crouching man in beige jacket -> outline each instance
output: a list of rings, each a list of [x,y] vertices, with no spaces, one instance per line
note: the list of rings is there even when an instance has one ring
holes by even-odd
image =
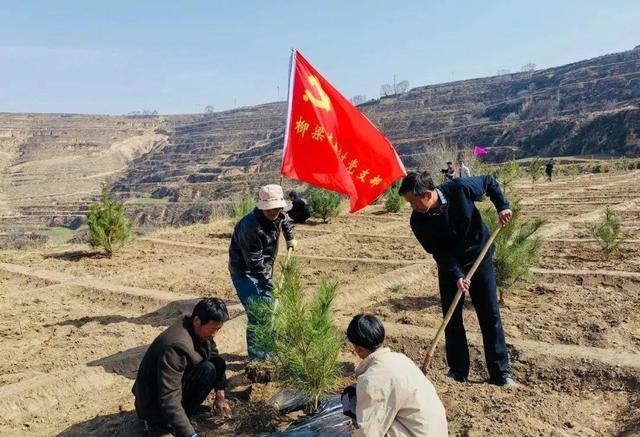
[[[363,360],[355,371],[357,377],[355,405],[355,412],[357,427],[353,435],[370,437],[381,436],[397,437],[401,436],[444,437],[448,435],[446,415],[443,405],[430,381],[425,377],[413,361],[403,354],[393,352],[383,345],[385,338],[384,326],[374,315],[360,314],[353,318],[347,329],[347,338],[353,345],[355,353]]]

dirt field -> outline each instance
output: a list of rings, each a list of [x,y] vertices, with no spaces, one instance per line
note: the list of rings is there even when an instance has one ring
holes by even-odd
[[[508,294],[502,312],[514,377],[524,386],[514,391],[487,385],[479,328],[470,302],[465,303],[465,321],[471,345],[472,370],[470,383],[458,384],[444,377],[446,369],[441,345],[430,376],[446,407],[452,435],[469,436],[627,436],[640,435],[640,228],[640,176],[640,172],[611,175],[593,175],[538,184],[533,188],[523,181],[518,187],[527,216],[545,215],[543,255],[533,280]],[[142,429],[134,414],[130,391],[140,358],[149,342],[201,296],[215,295],[226,298],[234,313],[217,340],[221,350],[228,354],[230,375],[242,375],[245,362],[244,320],[227,273],[227,248],[232,226],[228,220],[213,223],[159,231],[138,239],[111,260],[82,245],[50,246],[36,251],[0,251],[0,435],[139,436]],[[351,316],[364,310],[380,315],[387,326],[390,346],[419,361],[442,318],[433,263],[412,237],[408,225],[408,209],[399,214],[382,214],[379,207],[369,207],[364,213],[336,218],[329,224],[299,225],[296,230],[300,245],[297,252],[306,284],[313,287],[324,274],[341,282],[341,294],[337,304],[339,325],[345,327]],[[202,436],[251,434],[282,426],[290,417],[277,418],[260,403],[276,390],[272,385],[240,384],[228,389],[235,417],[225,422],[208,414],[195,421]],[[627,238],[620,253],[608,259],[601,255],[588,230],[608,205],[620,215]],[[347,373],[358,361],[345,350],[342,359]]]

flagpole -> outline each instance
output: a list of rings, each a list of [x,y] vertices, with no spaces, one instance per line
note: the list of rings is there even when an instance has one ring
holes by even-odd
[[[282,153],[281,164],[281,168],[280,185],[282,186],[284,180],[284,176],[282,174],[282,167],[284,163],[284,159],[288,142],[291,121],[292,105],[292,100],[294,80],[294,71],[295,65],[294,61],[296,50],[292,47],[290,56],[289,73],[289,83],[287,95],[287,115],[285,127],[284,141]]]

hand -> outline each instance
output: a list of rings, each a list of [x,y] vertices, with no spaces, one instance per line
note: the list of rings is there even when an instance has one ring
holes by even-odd
[[[457,288],[463,290],[463,292],[467,292],[469,291],[470,281],[469,279],[463,278],[459,278],[457,281]]]
[[[225,418],[231,417],[231,409],[224,395],[224,392],[220,391],[216,393],[216,397],[214,403],[213,410],[214,408],[215,413]]]
[[[498,213],[498,217],[501,225],[504,225],[511,220],[512,216],[512,210],[510,209],[507,209],[503,210]]]
[[[297,245],[297,240],[295,239],[291,239],[293,240],[289,240],[285,243],[287,244],[287,249],[290,249],[295,250],[295,249]]]

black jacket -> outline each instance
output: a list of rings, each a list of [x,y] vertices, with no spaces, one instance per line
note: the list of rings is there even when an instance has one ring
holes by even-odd
[[[231,273],[248,275],[258,280],[260,286],[268,286],[270,279],[272,265],[277,255],[279,238],[281,227],[287,242],[294,238],[293,231],[287,215],[281,212],[278,218],[273,222],[266,218],[260,210],[256,208],[236,224],[229,248],[229,268]]]
[[[476,176],[449,181],[435,188],[441,191],[446,201],[440,208],[440,212],[436,214],[430,212],[422,213],[415,211],[411,214],[410,222],[413,233],[426,251],[432,254],[438,266],[439,275],[449,275],[454,279],[464,277],[465,273],[480,253],[490,234],[474,202],[486,194],[495,206],[498,212],[509,208],[509,203],[503,195],[497,182],[492,176]]]
[[[164,423],[172,426],[177,436],[185,436],[195,432],[182,405],[182,378],[185,371],[205,360],[213,361],[218,360],[224,360],[219,355],[214,341],[200,342],[193,332],[192,322],[190,316],[185,318],[168,328],[155,339],[146,352],[141,362],[132,391],[135,397],[135,406],[138,417],[156,423]],[[218,386],[214,386],[214,390],[224,390],[225,378],[221,377]]]
[[[303,223],[310,218],[310,213],[305,201],[299,198],[297,198],[292,201],[292,207],[288,214],[291,219],[294,223]]]

